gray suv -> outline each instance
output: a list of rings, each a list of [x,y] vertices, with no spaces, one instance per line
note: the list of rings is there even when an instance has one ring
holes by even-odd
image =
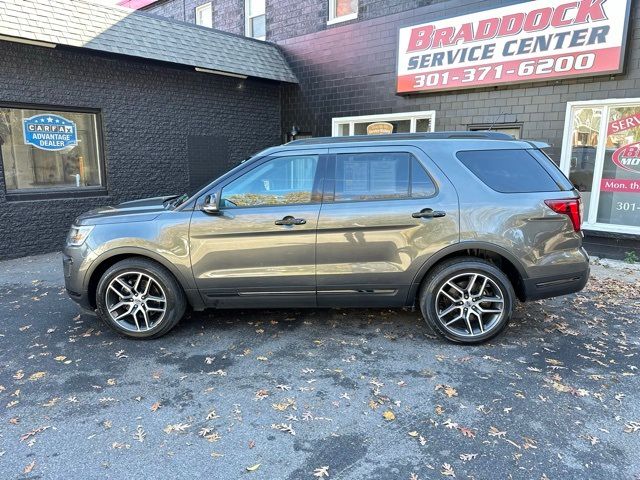
[[[431,329],[453,342],[478,343],[494,337],[507,326],[516,302],[568,294],[582,289],[588,280],[589,262],[582,245],[580,195],[535,142],[518,141],[497,132],[446,132],[428,134],[399,134],[386,136],[306,139],[262,151],[194,194],[132,201],[87,212],[74,221],[64,249],[64,272],[67,290],[73,299],[93,311],[113,330],[134,338],[156,338],[173,329],[188,308],[373,307],[419,307]]]

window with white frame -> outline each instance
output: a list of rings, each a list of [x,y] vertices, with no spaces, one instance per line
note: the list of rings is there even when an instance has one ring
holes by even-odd
[[[329,13],[328,24],[336,23],[351,20],[357,18],[358,14],[358,0],[329,0]]]
[[[262,40],[266,40],[266,0],[245,0],[245,34],[246,36]]]
[[[567,107],[561,162],[561,168],[581,194],[584,206],[583,229],[588,230],[636,234],[640,234],[640,98],[577,102],[570,102]]]
[[[209,2],[202,5],[196,7],[195,12],[195,23],[198,25],[210,28],[214,27],[213,26],[213,11],[212,4],[213,3]]]
[[[363,116],[343,117],[333,118],[332,123],[332,136],[340,136],[369,135],[377,133],[402,133],[433,132],[435,128],[435,111],[421,111],[419,112],[413,112],[389,114]]]

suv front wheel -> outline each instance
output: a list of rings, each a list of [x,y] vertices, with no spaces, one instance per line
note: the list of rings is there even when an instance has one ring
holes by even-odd
[[[434,268],[425,281],[419,298],[421,310],[427,322],[434,331],[449,340],[460,343],[473,344],[484,342],[498,335],[506,326],[511,318],[515,301],[515,294],[511,283],[505,274],[492,263],[471,257],[464,257],[446,261]]]
[[[116,263],[105,272],[98,283],[96,295],[97,313],[101,320],[118,333],[130,337],[141,339],[155,338],[164,335],[178,323],[184,314],[187,303],[184,293],[180,285],[170,272],[155,262],[140,258],[129,258]]]

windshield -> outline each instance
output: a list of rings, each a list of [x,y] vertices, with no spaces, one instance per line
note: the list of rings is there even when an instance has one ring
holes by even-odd
[[[177,195],[166,200],[164,203],[165,208],[170,209],[174,209],[182,205],[199,192],[204,189],[208,188],[211,182],[207,184],[196,187],[191,188],[188,192],[181,195]],[[257,156],[259,154],[255,154],[242,160],[240,163],[224,174],[217,179],[212,179],[212,181],[216,180],[220,180],[228,176],[232,175],[249,160]]]

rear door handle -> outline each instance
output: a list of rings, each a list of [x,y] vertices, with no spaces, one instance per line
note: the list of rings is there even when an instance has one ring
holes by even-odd
[[[434,211],[434,210],[430,208],[426,208],[418,212],[414,212],[412,215],[413,218],[439,218],[444,217],[446,216],[446,212],[442,211]]]
[[[292,216],[285,216],[283,219],[275,221],[275,225],[284,226],[302,225],[306,224],[306,220],[301,218],[296,218]]]

